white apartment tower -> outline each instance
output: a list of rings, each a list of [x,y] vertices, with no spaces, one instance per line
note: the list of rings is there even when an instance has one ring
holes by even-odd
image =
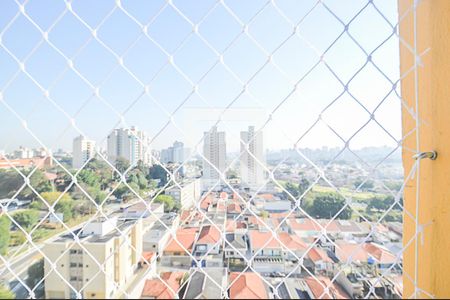
[[[226,151],[225,132],[217,132],[217,126],[213,126],[210,131],[204,133],[204,137],[203,154],[205,158],[203,161],[203,189],[208,189],[215,185],[220,186],[221,183],[217,184],[224,172],[226,168]]]
[[[76,169],[78,169],[82,167],[90,158],[94,157],[95,153],[95,141],[86,139],[86,138],[80,135],[73,140],[73,154],[72,167]]]
[[[263,167],[265,164],[265,160],[263,144],[263,136],[261,131],[255,131],[254,126],[249,126],[248,131],[242,131],[240,134],[241,141],[240,152],[240,171],[242,184],[244,187],[248,187],[253,190],[257,190],[263,186],[265,181],[265,171]]]
[[[149,143],[149,139],[145,133],[145,132],[138,130],[136,127],[126,128],[127,129],[122,128],[113,130],[107,139],[107,153],[109,161],[114,164],[118,158],[123,158],[129,161],[130,165],[136,165],[140,160],[146,165],[151,164],[151,152]]]

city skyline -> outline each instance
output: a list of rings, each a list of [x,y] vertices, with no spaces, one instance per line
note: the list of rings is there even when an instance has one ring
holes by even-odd
[[[258,111],[252,122],[258,129],[271,117],[271,122],[265,128],[267,149],[273,150],[292,147],[322,113],[322,119],[346,139],[358,130],[371,116],[381,99],[386,98],[374,114],[382,128],[373,121],[350,142],[356,147],[392,145],[396,142],[382,130],[386,128],[397,140],[401,138],[399,84],[393,86],[387,78],[398,78],[398,39],[384,19],[371,7],[353,21],[350,31],[364,50],[360,49],[347,35],[343,35],[322,60],[328,65],[320,64],[297,86],[297,90],[287,99],[295,82],[321,59],[321,52],[339,36],[344,26],[323,7],[319,6],[298,28],[299,36],[293,36],[270,58],[284,71],[284,75],[269,63],[245,87],[229,72],[228,67],[245,83],[267,60],[267,55],[247,35],[241,35],[241,25],[221,5],[214,7],[214,0],[200,3],[182,4],[180,10],[195,22],[212,9],[197,30],[221,53],[229,43],[233,43],[223,55],[223,64],[214,65],[219,58],[208,46],[191,32],[191,26],[172,9],[166,7],[149,30],[152,36],[169,53],[174,52],[178,43],[182,46],[155,80],[150,80],[168,60],[167,55],[145,37],[137,24],[130,20],[119,11],[114,11],[107,21],[98,30],[98,39],[124,56],[123,63],[137,78],[148,84],[146,88],[139,85],[125,69],[119,66],[116,58],[95,39],[90,40],[89,30],[68,14],[62,16],[59,25],[48,33],[48,39],[68,57],[72,58],[72,64],[96,89],[83,82],[67,65],[63,57],[45,43],[32,50],[42,36],[34,26],[21,16],[4,34],[1,41],[19,60],[32,53],[25,65],[27,71],[47,92],[43,92],[24,74],[18,74],[11,83],[6,81],[20,66],[4,49],[0,49],[5,77],[0,77],[0,91],[5,105],[0,105],[0,118],[10,126],[0,129],[0,149],[8,151],[21,145],[40,146],[36,139],[52,149],[62,148],[67,150],[73,137],[82,134],[100,144],[105,140],[110,131],[123,121],[128,125],[135,125],[148,132],[155,148],[168,147],[172,140],[182,140],[186,144],[200,140],[204,129],[212,126],[217,120],[217,112],[226,109],[234,115],[219,122],[236,137],[228,143],[229,149],[239,149],[239,136],[242,120],[248,120],[248,110]],[[231,1],[226,3],[244,23],[262,6],[263,11],[249,27],[249,32],[269,54],[292,32],[289,22],[298,22],[316,2],[311,0],[298,5],[289,1],[276,3],[289,19],[283,18],[272,5],[254,2],[243,5]],[[300,147],[338,146],[344,144],[324,123],[320,123],[300,141]],[[89,26],[96,26],[109,9],[115,6],[114,1],[91,4],[76,0],[72,9],[86,19]],[[27,5],[27,12],[38,18],[37,25],[46,30],[56,14],[65,7],[62,3],[52,7],[52,13],[39,6]],[[152,14],[157,12],[163,1],[152,1],[147,4],[124,4],[143,23],[148,22]],[[344,21],[348,21],[365,3],[338,5],[330,1],[327,5]],[[395,24],[397,17],[396,5],[377,0],[377,7],[391,23]],[[17,5],[7,2],[0,13],[0,21],[6,22],[14,16]],[[382,43],[386,35],[390,38],[370,57],[384,71],[383,75],[367,63],[364,51],[369,52]],[[212,67],[208,75],[198,86],[197,93],[192,94],[193,86],[179,73],[181,69],[194,83]],[[362,66],[366,66],[348,85],[349,94],[344,93],[346,81]],[[365,33],[367,28],[379,28],[369,38]],[[70,44],[65,37],[67,31],[73,32]],[[336,98],[340,98],[324,112],[321,111]],[[24,37],[19,41],[14,39],[14,34],[20,34]],[[23,119],[34,137],[24,128]],[[267,23],[263,20],[268,17],[273,21]],[[127,53],[125,45],[131,45]],[[275,110],[283,100],[283,106]],[[242,53],[253,53],[242,57]],[[16,117],[9,109],[17,113]]]

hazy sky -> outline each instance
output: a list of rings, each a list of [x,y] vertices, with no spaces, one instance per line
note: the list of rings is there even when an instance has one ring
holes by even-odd
[[[230,151],[237,149],[239,132],[249,125],[262,126],[271,112],[275,110],[264,130],[266,149],[291,148],[298,139],[300,147],[343,146],[342,141],[326,126],[326,123],[346,140],[370,119],[370,115],[346,92],[322,113],[322,120],[308,134],[304,134],[324,109],[345,90],[335,76],[345,84],[367,61],[367,55],[344,33],[323,57],[335,75],[321,62],[309,72],[332,42],[343,32],[344,26],[320,3],[304,18],[318,0],[276,0],[275,4],[285,16],[281,15],[270,1],[223,0],[235,17],[217,0],[173,0],[173,5],[194,24],[198,24],[198,32],[204,39],[193,33],[193,26],[163,0],[121,0],[123,8],[140,23],[149,24],[146,30],[159,47],[143,34],[143,30],[111,1],[73,0],[72,9],[88,25],[97,29],[97,37],[123,59],[124,65],[142,82],[148,85],[148,96],[140,84],[118,64],[117,58],[92,36],[91,31],[67,9],[64,1],[32,0],[26,2],[25,11],[43,31],[48,31],[48,39],[73,62],[73,67],[98,89],[100,97],[69,67],[65,58],[42,39],[43,35],[21,14],[15,0],[1,0],[0,5],[0,30],[1,34],[0,63],[0,88],[4,101],[23,118],[36,136],[50,148],[71,148],[72,140],[78,134],[67,117],[46,98],[41,90],[23,73],[8,51],[25,63],[26,70],[44,89],[48,89],[50,98],[74,120],[80,130],[100,143],[121,119],[116,113],[123,114],[126,124],[138,126],[153,136],[153,148],[168,147],[176,138],[193,147],[228,105],[234,101],[218,128],[226,131]],[[398,41],[391,28],[370,3],[350,24],[349,31],[368,54],[388,39],[372,56],[372,60],[393,82],[399,78]],[[349,92],[371,112],[388,96],[375,113],[375,118],[397,139],[401,138],[400,99],[391,91],[392,85],[370,62],[348,85]],[[9,152],[20,145],[32,147],[38,145],[35,139],[25,131],[21,122],[0,102],[0,148]],[[395,141],[373,122],[351,140],[350,147],[357,148],[372,145],[394,145]],[[367,0],[321,0],[344,22],[348,22],[367,4]],[[396,0],[373,0],[374,4],[392,24],[396,25],[397,15]],[[272,60],[284,73],[270,63],[253,76],[268,60],[267,53],[273,53]],[[198,83],[197,94],[192,92],[194,87],[178,71],[183,72],[194,84]],[[246,93],[242,93],[243,85],[233,76],[238,76],[243,83],[248,82]],[[159,46],[173,56],[173,66]],[[236,18],[248,26],[249,38]],[[306,75],[293,94],[293,84]],[[225,66],[218,61],[217,53],[223,54]],[[296,35],[292,35],[294,27],[301,20]],[[171,123],[164,127],[175,110]]]

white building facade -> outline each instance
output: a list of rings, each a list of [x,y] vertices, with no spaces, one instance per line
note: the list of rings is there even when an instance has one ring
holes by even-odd
[[[87,161],[95,156],[95,145],[96,145],[95,141],[86,139],[86,138],[82,136],[77,136],[73,141],[73,152],[72,167],[76,169],[78,169],[82,167]]]
[[[217,131],[217,126],[213,126],[210,131],[204,133],[204,138],[203,153],[204,157],[203,164],[203,190],[209,189],[214,186],[219,187],[220,183],[221,174],[225,173],[226,165],[226,137],[225,132],[221,132]]]
[[[108,160],[113,164],[120,158],[128,160],[131,165],[136,165],[140,161],[146,165],[151,164],[151,151],[149,143],[149,139],[145,132],[138,130],[135,126],[130,128],[126,128],[114,129],[108,137],[107,142],[107,150]]]
[[[254,126],[249,126],[248,131],[242,131],[240,134],[241,141],[240,152],[240,167],[241,181],[243,186],[255,190],[260,188],[264,185],[266,177],[264,167],[265,163],[265,159],[263,143],[263,135],[261,131],[255,131]]]

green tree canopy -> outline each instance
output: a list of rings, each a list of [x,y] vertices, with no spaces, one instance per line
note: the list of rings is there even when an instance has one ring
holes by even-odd
[[[156,164],[150,168],[149,175],[150,179],[160,179],[159,186],[164,186],[167,184],[168,178],[166,170],[161,166]]]
[[[27,273],[28,276],[26,280],[26,283],[30,289],[33,289],[41,280],[44,276],[44,260],[42,259],[32,265],[28,268]]]
[[[0,254],[2,255],[6,254],[8,247],[10,239],[10,229],[11,223],[10,219],[6,216],[1,216],[0,219]]]
[[[39,220],[39,212],[35,210],[31,209],[21,211],[14,213],[12,217],[19,225],[25,229],[30,230]]]
[[[164,205],[164,210],[165,212],[169,212],[173,210],[175,207],[175,201],[172,196],[169,195],[159,194],[154,201],[156,203],[163,203]]]
[[[4,286],[0,286],[0,299],[15,299],[15,294],[6,287]]]
[[[339,213],[339,214],[337,217],[339,219],[350,219],[352,214],[351,208],[347,207],[340,212],[339,211],[344,207],[345,203],[345,199],[337,193],[333,192],[325,192],[321,193],[315,193],[312,203],[309,204],[307,208],[308,213],[317,218],[321,218],[328,219],[333,217]]]

